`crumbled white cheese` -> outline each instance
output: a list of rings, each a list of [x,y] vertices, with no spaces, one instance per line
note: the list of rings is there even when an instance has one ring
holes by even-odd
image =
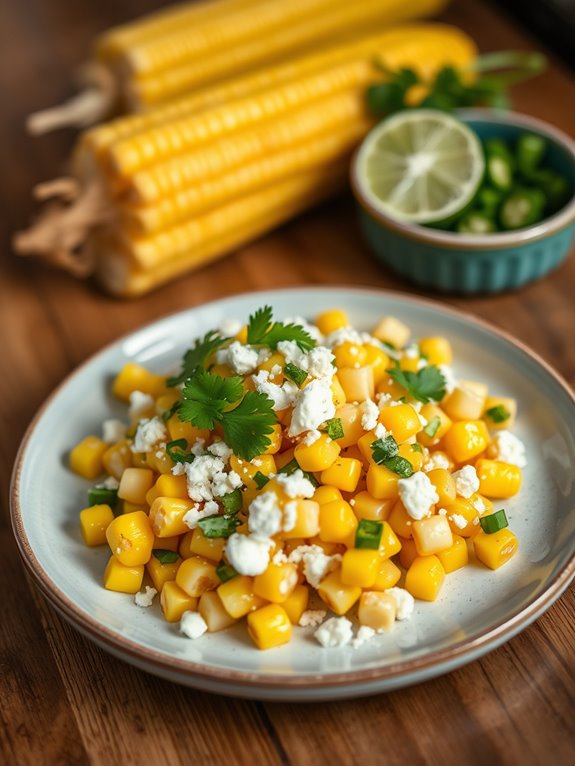
[[[301,616],[298,624],[302,627],[315,627],[321,624],[324,619],[326,615],[326,611],[322,610],[308,610],[303,612]]]
[[[224,462],[221,458],[209,454],[197,456],[192,463],[187,463],[185,467],[187,478],[188,495],[193,501],[212,500],[216,497],[221,497],[242,485],[240,476],[234,470],[226,474]]]
[[[467,519],[463,515],[459,514],[453,514],[448,517],[455,525],[459,529],[464,529],[467,527],[468,523]]]
[[[358,648],[370,640],[376,635],[376,631],[368,626],[361,625],[358,630],[356,637],[352,640],[352,644],[353,648]]]
[[[287,502],[284,506],[283,511],[284,512],[282,530],[285,532],[290,532],[295,528],[297,521],[298,516],[297,511],[298,505],[296,501],[292,500]]]
[[[425,473],[435,469],[440,468],[445,469],[449,469],[451,464],[446,454],[440,451],[430,452],[424,466]]]
[[[103,422],[102,427],[102,437],[103,441],[109,444],[115,443],[123,439],[126,435],[127,427],[123,422],[117,419],[108,419]]]
[[[206,502],[201,509],[197,503],[182,516],[183,523],[191,530],[195,529],[198,525],[199,521],[204,518],[215,515],[219,512],[219,505],[214,501],[211,500]]]
[[[112,490],[115,490],[119,488],[119,482],[116,478],[112,476],[108,476],[105,480],[96,486],[99,488],[104,488]]]
[[[228,366],[238,375],[246,375],[254,371],[258,365],[268,359],[271,353],[267,348],[260,351],[247,345],[242,344],[238,341],[233,341],[230,345],[216,352],[216,362],[219,364],[224,364]]]
[[[251,535],[244,535],[237,533],[233,533],[228,539],[225,548],[225,553],[228,560],[232,567],[240,574],[244,575],[255,576],[264,572],[269,564],[270,556],[270,548],[273,544],[272,540],[257,538]]]
[[[156,595],[158,591],[154,588],[149,586],[145,586],[145,591],[136,593],[134,600],[136,605],[143,608],[147,608],[152,606],[153,600]]]
[[[150,419],[142,419],[138,425],[133,444],[131,446],[132,453],[143,453],[151,451],[156,444],[161,441],[165,441],[168,437],[168,433],[165,425],[161,418],[156,416]]]
[[[477,510],[479,514],[483,514],[487,509],[487,505],[484,500],[480,497],[476,497],[472,502],[473,507]]]
[[[233,451],[225,442],[220,440],[215,442],[209,446],[208,445],[207,451],[211,454],[222,459],[226,464],[233,453]]]
[[[361,414],[361,425],[364,430],[369,431],[373,430],[378,426],[379,408],[375,402],[368,398],[359,405],[359,410]]]
[[[263,492],[255,497],[249,506],[248,527],[252,535],[257,538],[263,539],[267,539],[278,533],[282,528],[282,513],[277,500],[277,495],[273,492]]]
[[[324,346],[317,346],[308,352],[302,351],[295,341],[280,341],[277,346],[277,350],[284,355],[286,362],[294,364],[302,369],[314,378],[321,379],[325,378],[331,380],[335,372],[335,367],[333,366],[334,356],[330,349]]]
[[[350,326],[340,328],[329,334],[325,339],[325,345],[329,348],[335,348],[346,342],[357,345],[363,345],[365,334],[362,334]]]
[[[315,488],[309,479],[305,477],[301,469],[298,469],[291,474],[283,474],[279,473],[276,477],[276,481],[282,488],[286,495],[290,498],[311,498],[315,492]]]
[[[419,358],[420,354],[418,344],[412,343],[405,347],[403,351],[403,356],[408,359],[415,359]]]
[[[317,429],[322,423],[335,416],[335,407],[330,383],[328,379],[314,379],[304,388],[298,391],[290,425],[288,431],[288,435],[293,437],[310,430]]]
[[[525,445],[520,439],[509,431],[504,429],[497,432],[494,437],[493,441],[488,450],[489,455],[500,461],[515,465],[523,469],[527,465]]]
[[[377,393],[375,397],[376,402],[380,410],[385,407],[389,406],[393,399],[391,395],[387,393]]]
[[[473,466],[467,465],[452,474],[452,476],[455,482],[456,494],[467,499],[478,491],[480,484],[476,470]]]
[[[389,594],[394,599],[396,606],[396,620],[404,620],[409,618],[412,614],[414,609],[415,603],[413,596],[405,589],[398,587],[394,587],[386,589],[385,593]]]
[[[266,370],[260,370],[257,374],[252,376],[253,381],[257,391],[266,395],[273,401],[273,409],[276,411],[282,411],[293,405],[296,398],[300,391],[296,384],[290,380],[286,380],[280,385],[274,383],[270,381],[270,373]]]
[[[189,611],[185,611],[180,621],[180,631],[186,636],[191,639],[196,639],[202,636],[208,629],[207,623],[198,612]]]
[[[148,412],[154,405],[154,398],[150,395],[138,390],[130,392],[129,399],[129,415],[132,420],[136,420],[144,413]]]
[[[302,545],[294,549],[288,557],[291,563],[303,563],[303,573],[308,583],[317,589],[324,578],[337,567],[342,558],[340,554],[335,554],[329,557],[320,546],[314,545]]]
[[[417,471],[408,478],[403,479],[399,479],[398,484],[400,498],[409,516],[414,519],[418,520],[430,515],[430,510],[432,505],[438,502],[439,498],[435,487],[425,473],[421,471]]]
[[[458,382],[453,370],[450,366],[445,364],[439,365],[439,370],[444,378],[446,395],[451,394],[456,387]]]
[[[374,435],[375,435],[377,439],[381,439],[385,437],[387,434],[387,430],[383,424],[378,422],[374,429]]]
[[[437,513],[439,516],[443,516],[443,517],[447,516],[448,511],[444,508],[440,508]]]
[[[222,320],[220,324],[218,330],[219,334],[225,337],[233,337],[237,335],[241,330],[243,325],[240,320],[232,318]]]
[[[332,648],[344,646],[350,643],[353,637],[352,622],[345,617],[333,617],[325,622],[315,631],[314,636],[321,645],[325,648]]]
[[[310,446],[316,442],[321,436],[321,431],[314,429],[306,433],[301,442],[307,446]]]

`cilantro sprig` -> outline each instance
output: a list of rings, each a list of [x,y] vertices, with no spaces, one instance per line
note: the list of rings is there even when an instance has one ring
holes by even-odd
[[[235,454],[247,460],[252,459],[263,452],[271,443],[268,435],[272,433],[277,420],[273,407],[273,401],[263,393],[252,391],[244,392],[242,377],[223,378],[200,368],[187,382],[182,391],[182,404],[177,414],[182,421],[189,421],[198,428],[213,429],[217,423],[222,426],[226,443],[230,446]]]
[[[198,369],[202,367],[211,355],[224,344],[231,339],[222,336],[215,331],[210,331],[201,339],[196,339],[194,346],[184,354],[181,371],[178,375],[168,378],[166,382],[169,387],[173,387],[183,383],[194,375]]]
[[[316,343],[306,330],[299,325],[291,323],[273,322],[273,309],[269,306],[264,306],[249,317],[247,329],[247,343],[251,345],[265,345],[275,349],[280,341],[295,341],[302,351],[308,351],[315,347]]]
[[[394,367],[386,370],[390,377],[405,389],[409,393],[411,397],[423,403],[436,402],[441,401],[444,397],[446,393],[446,382],[443,375],[437,366],[433,365],[429,365],[416,372],[406,371],[400,370],[398,363]]]

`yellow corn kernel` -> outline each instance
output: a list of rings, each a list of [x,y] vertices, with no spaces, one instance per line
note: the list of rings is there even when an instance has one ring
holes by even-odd
[[[116,397],[124,401],[129,401],[130,394],[137,390],[155,397],[160,395],[166,393],[166,381],[165,377],[159,375],[155,375],[145,368],[132,362],[128,362],[123,367],[113,382],[112,387],[113,392]]]
[[[188,422],[179,419],[177,412],[168,419],[166,424],[168,429],[169,435],[171,440],[185,439],[192,446],[197,440],[201,439],[207,442],[211,434],[208,429],[200,429]]]
[[[210,367],[210,372],[215,375],[226,378],[232,377],[234,374],[233,370],[226,364],[215,364]]]
[[[185,558],[195,555],[208,559],[212,562],[219,563],[222,559],[226,541],[225,538],[209,538],[205,536],[201,528],[199,527],[190,532],[189,544],[186,551],[190,553]]]
[[[155,537],[154,540],[153,549],[157,549],[168,550],[174,552],[178,552],[179,545],[181,540],[180,536],[174,536],[167,538],[161,538]]]
[[[200,598],[197,609],[207,625],[209,632],[217,632],[227,628],[237,621],[229,615],[225,609],[216,591],[209,591],[203,593]]]
[[[276,351],[265,361],[258,365],[258,370],[264,370],[270,373],[269,381],[277,385],[281,385],[285,379],[285,375],[282,368],[285,366],[285,359],[284,355]],[[271,372],[275,367],[279,367],[281,371],[277,372],[272,375]]]
[[[180,397],[180,393],[177,389],[173,389],[161,395],[156,399],[155,406],[155,414],[161,416],[179,401]]]
[[[474,493],[469,499],[469,500],[473,506],[478,512],[480,516],[487,515],[485,514],[493,513],[494,509],[494,505],[492,501],[486,497],[478,493]]]
[[[132,453],[132,467],[139,468],[149,469],[150,467],[147,460],[147,453]]]
[[[329,335],[337,330],[345,328],[349,325],[349,321],[347,313],[340,309],[330,309],[319,314],[315,319],[315,324],[323,335]]]
[[[373,399],[375,391],[373,368],[370,366],[361,366],[359,367],[344,367],[338,369],[338,380],[345,394],[346,401],[355,402],[362,402],[368,399]]]
[[[338,488],[326,485],[321,485],[316,488],[312,499],[320,505],[337,500],[341,500],[342,496],[340,491]]]
[[[238,619],[255,610],[262,606],[265,602],[262,598],[256,595],[253,590],[253,578],[246,576],[237,576],[219,585],[217,592],[227,613],[233,618]]]
[[[154,450],[146,453],[146,465],[154,471],[160,474],[167,475],[172,475],[171,473],[175,463],[164,450]]]
[[[424,456],[421,447],[416,443],[405,442],[399,446],[398,454],[410,463],[414,472],[422,469],[424,462]]]
[[[378,591],[368,591],[361,595],[358,611],[358,617],[360,624],[371,628],[377,631],[383,630],[388,631],[392,629],[394,625],[396,616],[396,603],[394,598],[388,594]]]
[[[340,575],[341,581],[344,585],[368,588],[374,584],[377,576],[380,563],[380,558],[379,551],[375,550],[350,548],[343,554]]]
[[[407,571],[405,583],[405,588],[416,598],[427,601],[434,601],[438,595],[445,577],[445,572],[439,559],[434,555],[428,556],[416,557]]]
[[[435,554],[448,549],[453,545],[453,537],[449,522],[445,516],[439,515],[435,515],[419,520],[415,520],[412,525],[413,535],[417,551],[420,556],[426,556]]]
[[[335,417],[339,419],[343,428],[344,436],[338,439],[337,442],[342,449],[356,444],[365,432],[361,424],[362,414],[358,404],[346,403],[336,409]]]
[[[427,476],[435,488],[439,498],[438,505],[441,506],[453,503],[456,499],[456,493],[455,482],[451,474],[447,469],[437,468],[427,472]]]
[[[319,507],[319,536],[322,541],[335,543],[343,542],[356,532],[358,523],[351,506],[344,500],[337,500],[325,504]]]
[[[183,519],[187,512],[193,507],[194,503],[190,500],[186,500],[181,498],[163,497],[159,497],[155,499],[150,508],[149,517],[155,535],[161,538],[184,534],[189,531],[189,527],[185,523]]]
[[[340,570],[336,570],[325,577],[321,582],[318,589],[318,593],[322,599],[335,614],[342,615],[346,613],[357,601],[360,597],[362,591],[360,586],[346,585],[341,580]]]
[[[114,519],[114,515],[112,510],[109,505],[103,504],[98,504],[83,509],[80,513],[80,527],[82,536],[85,544],[91,547],[101,545],[106,543],[106,530],[109,525]]]
[[[186,592],[189,596],[196,597],[200,596],[205,592],[217,588],[220,583],[220,580],[216,573],[214,564],[207,561],[201,558],[193,556],[182,561],[176,575],[176,582],[180,588]]]
[[[508,498],[518,494],[522,481],[522,473],[520,468],[515,465],[496,460],[480,459],[475,465],[480,484],[479,491],[488,497],[501,498]]]
[[[161,496],[165,497],[188,498],[187,484],[187,480],[186,476],[160,475],[146,495],[146,502],[150,507],[156,498]]]
[[[175,580],[178,569],[182,561],[179,557],[175,562],[167,563],[161,563],[159,559],[153,554],[145,565],[146,571],[157,591],[161,592],[166,582]]]
[[[413,523],[413,519],[408,514],[401,500],[397,500],[392,509],[388,517],[387,522],[396,534],[403,538],[411,538],[413,535],[413,531],[412,527]]]
[[[330,467],[335,461],[339,455],[341,448],[338,443],[332,440],[323,432],[318,440],[310,445],[306,445],[303,441],[296,446],[294,452],[294,456],[302,470],[312,472],[322,471]]]
[[[338,370],[342,368],[352,368],[365,365],[366,355],[364,346],[347,341],[345,341],[333,349],[333,354],[335,358],[335,363]]]
[[[144,565],[124,565],[118,560],[116,556],[112,555],[109,560],[104,571],[103,582],[105,589],[120,592],[134,594],[140,590],[144,575]]]
[[[395,586],[399,581],[401,577],[401,571],[397,565],[389,559],[385,559],[380,561],[379,567],[375,581],[371,587],[374,590],[383,591]]]
[[[356,494],[350,501],[354,513],[359,520],[364,519],[383,521],[387,518],[393,505],[393,500],[385,500],[374,498],[369,492],[364,490]]]
[[[292,528],[283,532],[282,536],[286,539],[309,538],[318,534],[320,527],[320,506],[315,500],[297,499],[299,500],[288,501],[284,507],[286,511],[294,512],[295,518],[295,522]]]
[[[377,386],[380,381],[386,376],[386,371],[390,366],[390,360],[388,355],[383,350],[376,346],[371,344],[368,344],[364,346],[365,353],[364,364],[371,366],[373,370],[374,384]]]
[[[131,503],[125,500],[122,503],[122,514],[132,513],[138,511],[144,512],[147,515],[149,511],[149,507],[147,503],[139,504]]]
[[[365,463],[370,464],[375,464],[372,447],[373,442],[377,440],[377,438],[373,430],[363,434],[357,441],[357,447]]]
[[[309,600],[309,587],[303,584],[298,584],[288,597],[281,605],[287,614],[292,624],[298,624],[304,611],[307,609]]]
[[[386,500],[395,499],[398,495],[398,475],[383,465],[373,464],[369,466],[367,473],[367,490],[371,496],[377,499]]]
[[[420,357],[403,356],[399,362],[399,366],[402,371],[417,372],[421,361]]]
[[[346,403],[346,397],[345,392],[337,376],[338,375],[334,375],[332,380],[331,389],[334,406],[338,408]]]
[[[283,603],[291,594],[295,588],[298,582],[298,573],[297,568],[291,563],[275,564],[271,562],[263,573],[254,577],[253,586],[253,590],[254,594],[272,603]]]
[[[446,506],[447,518],[453,534],[456,534],[466,538],[474,536],[479,530],[478,520],[479,514],[477,510],[469,500],[458,496],[455,501]]]
[[[490,430],[509,429],[513,427],[515,421],[517,410],[517,403],[515,399],[504,397],[487,397],[483,414],[483,417],[487,425]],[[495,421],[489,411],[495,408],[502,408],[498,410],[498,416]]]
[[[443,410],[438,406],[434,404],[428,403],[421,408],[421,416],[427,420],[428,425],[421,430],[417,436],[418,442],[427,447],[430,447],[438,443],[448,431],[452,424],[451,420]],[[433,433],[433,437],[426,433],[426,428]]]
[[[403,348],[408,343],[411,332],[409,327],[399,320],[394,317],[389,316],[381,319],[372,331],[372,335],[378,339],[393,346],[394,348],[399,349]]]
[[[382,559],[388,559],[401,551],[401,543],[392,527],[388,522],[384,522],[382,526],[382,533],[379,548],[379,554]]]
[[[401,404],[393,407],[390,406],[382,408],[380,412],[379,421],[384,425],[387,430],[391,432],[398,443],[402,443],[419,432],[421,429],[421,423],[418,414],[410,404]]]
[[[171,623],[178,622],[181,618],[185,611],[195,611],[198,603],[198,598],[190,596],[181,589],[173,579],[165,583],[160,593],[160,606],[165,620]]]
[[[462,463],[467,462],[478,455],[485,450],[489,442],[489,435],[485,423],[479,420],[463,420],[453,424],[443,439],[443,443],[445,450],[452,459],[457,463]]]
[[[466,540],[462,537],[458,535],[453,535],[453,544],[447,549],[437,552],[437,557],[440,561],[446,573],[450,573],[468,564],[468,550]]]
[[[508,561],[517,552],[518,546],[518,541],[515,535],[508,528],[504,528],[493,534],[487,534],[481,531],[476,535],[473,541],[475,554],[478,560],[491,569],[497,569]]]
[[[380,394],[389,394],[393,399],[398,400],[406,394],[405,390],[402,386],[387,375],[384,375],[376,386],[376,392]]]
[[[453,352],[449,341],[444,337],[440,336],[423,338],[419,340],[419,344],[420,353],[427,358],[429,364],[438,366],[443,364],[450,365],[453,360]]]
[[[352,492],[356,489],[361,473],[363,467],[361,461],[353,458],[339,456],[330,467],[322,471],[320,479],[321,483],[337,487],[339,489],[346,492]]]
[[[149,560],[154,542],[154,535],[147,515],[140,511],[124,514],[114,519],[108,526],[106,530],[106,538],[112,552],[119,562],[128,567],[143,565]]]
[[[132,465],[132,453],[129,444],[127,440],[121,440],[107,449],[102,456],[102,461],[105,471],[110,475],[119,480],[123,474],[124,470]]]
[[[146,495],[153,485],[154,481],[154,476],[153,471],[148,468],[128,468],[123,472],[118,490],[118,497],[129,502],[136,504],[146,504]]]
[[[291,639],[292,631],[292,625],[286,612],[279,604],[269,604],[268,605],[250,613],[247,618],[247,628],[249,636],[260,650],[266,650],[287,643]]]
[[[418,556],[417,550],[413,538],[401,538],[401,543],[402,547],[399,553],[399,561],[402,567],[407,571],[413,562]]]
[[[485,384],[472,381],[461,381],[458,385],[442,404],[442,408],[451,419],[456,421],[465,420],[478,420],[483,414],[488,391],[488,387]]]
[[[178,550],[180,557],[184,559],[189,558],[195,554],[190,550],[192,539],[193,533],[192,529],[182,536],[178,536],[179,541]]]
[[[69,464],[72,471],[86,479],[94,479],[104,471],[103,456],[108,449],[108,445],[102,440],[95,436],[87,436],[72,449],[69,456]]]

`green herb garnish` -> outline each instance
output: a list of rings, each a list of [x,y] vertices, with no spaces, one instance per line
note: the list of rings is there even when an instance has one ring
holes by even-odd
[[[226,514],[235,514],[241,510],[243,498],[240,488],[236,488],[236,489],[217,498],[224,508]]]
[[[360,549],[370,549],[377,550],[379,549],[383,528],[383,523],[376,520],[361,519],[356,530],[355,541],[355,548]]]
[[[225,514],[227,515],[213,515],[199,520],[198,524],[206,538],[227,538],[235,531],[236,527],[240,525],[241,521],[234,516]]]
[[[105,504],[110,506],[112,509],[116,506],[118,498],[118,490],[105,487],[106,486],[95,486],[88,489],[88,506]]]
[[[306,330],[299,325],[272,321],[273,310],[269,305],[259,309],[249,317],[247,332],[247,343],[254,345],[266,345],[275,350],[280,341],[295,341],[302,351],[308,351],[315,347],[316,343]]]
[[[399,455],[391,458],[384,463],[385,467],[398,475],[402,478],[409,478],[413,473],[413,465],[406,459]]]
[[[441,401],[446,394],[445,379],[438,367],[434,365],[429,365],[416,372],[406,371],[402,371],[397,363],[394,367],[386,370],[392,379],[405,388],[412,398],[424,403]]]
[[[436,416],[430,420],[424,428],[424,433],[431,438],[435,437],[436,434],[441,425],[441,421],[440,417]]]
[[[179,558],[178,552],[166,549],[153,549],[152,553],[157,560],[163,565],[175,563]]]
[[[165,447],[167,455],[176,463],[191,463],[195,458],[194,454],[186,450],[188,445],[187,440],[182,438],[168,442]]]
[[[238,573],[230,564],[220,563],[216,568],[216,574],[222,583],[232,579],[238,575]]]
[[[164,422],[167,422],[179,409],[181,405],[181,401],[178,400],[167,410],[164,411],[161,416]]]
[[[493,407],[486,410],[486,415],[495,423],[500,423],[504,422],[510,418],[511,414],[505,407],[504,405],[498,405]]]
[[[261,489],[270,481],[269,477],[265,475],[261,472],[257,471],[253,478],[254,481],[259,489]]]
[[[417,443],[413,443],[411,446],[412,450],[421,454],[423,454],[423,450],[421,446]]]
[[[304,383],[307,378],[307,372],[301,368],[294,364],[290,362],[284,366],[284,372],[286,376],[290,379],[299,387]]]
[[[483,531],[487,534],[493,534],[508,526],[508,522],[504,508],[491,514],[482,517],[478,520]]]
[[[185,353],[183,359],[181,372],[176,376],[168,378],[166,382],[169,387],[173,387],[182,383],[193,376],[199,368],[203,367],[207,359],[218,349],[230,339],[222,336],[214,331],[210,331],[201,339],[196,340],[194,346]]]
[[[336,440],[344,437],[344,431],[342,422],[340,418],[331,418],[325,422],[325,426],[324,429],[328,437],[333,440]]]
[[[317,487],[319,484],[314,475],[309,472],[303,471],[294,457],[291,461],[290,461],[277,472],[288,475],[294,474],[293,473],[298,470],[302,470],[303,476],[310,481],[314,487]]]
[[[371,447],[374,461],[378,464],[383,464],[390,459],[394,457],[398,454],[398,445],[393,435],[389,434],[383,438],[378,439],[371,443]]]

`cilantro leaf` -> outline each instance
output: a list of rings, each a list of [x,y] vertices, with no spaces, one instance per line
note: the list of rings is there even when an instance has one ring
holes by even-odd
[[[154,556],[162,565],[174,563],[180,558],[178,552],[166,549],[159,549],[153,549],[152,553]]]
[[[277,420],[273,407],[273,401],[263,393],[254,391],[249,391],[235,408],[224,413],[220,419],[224,428],[225,440],[233,450],[235,454],[247,460],[251,460],[265,450],[271,443],[268,435],[272,433]]]
[[[445,378],[437,366],[433,365],[428,365],[417,372],[403,371],[397,366],[386,370],[390,377],[402,386],[415,399],[423,403],[442,401],[446,393],[446,387]]]
[[[228,538],[242,522],[234,516],[221,515],[212,515],[199,520],[198,524],[206,538]]]
[[[272,322],[273,309],[269,306],[264,306],[249,317],[247,332],[247,342],[251,345],[266,345],[275,350],[280,341],[295,341],[302,351],[308,351],[315,347],[315,341],[303,327],[292,323]]]
[[[168,442],[165,449],[168,457],[176,463],[191,463],[195,458],[194,454],[190,452],[186,452],[187,446],[187,440],[182,438]]]
[[[185,382],[188,378],[192,377],[198,368],[203,366],[208,357],[230,339],[220,335],[214,331],[210,331],[201,339],[196,339],[194,346],[184,354],[181,371],[178,375],[168,378],[166,382],[170,388]]]
[[[181,421],[189,421],[198,428],[212,429],[215,422],[221,420],[224,412],[229,405],[241,398],[243,391],[242,378],[235,376],[226,379],[203,370],[199,370],[194,377],[188,380],[182,392],[183,402],[177,413]]]
[[[371,447],[374,461],[378,464],[383,464],[398,454],[398,445],[393,435],[389,434],[383,438],[378,439],[371,443]]]

